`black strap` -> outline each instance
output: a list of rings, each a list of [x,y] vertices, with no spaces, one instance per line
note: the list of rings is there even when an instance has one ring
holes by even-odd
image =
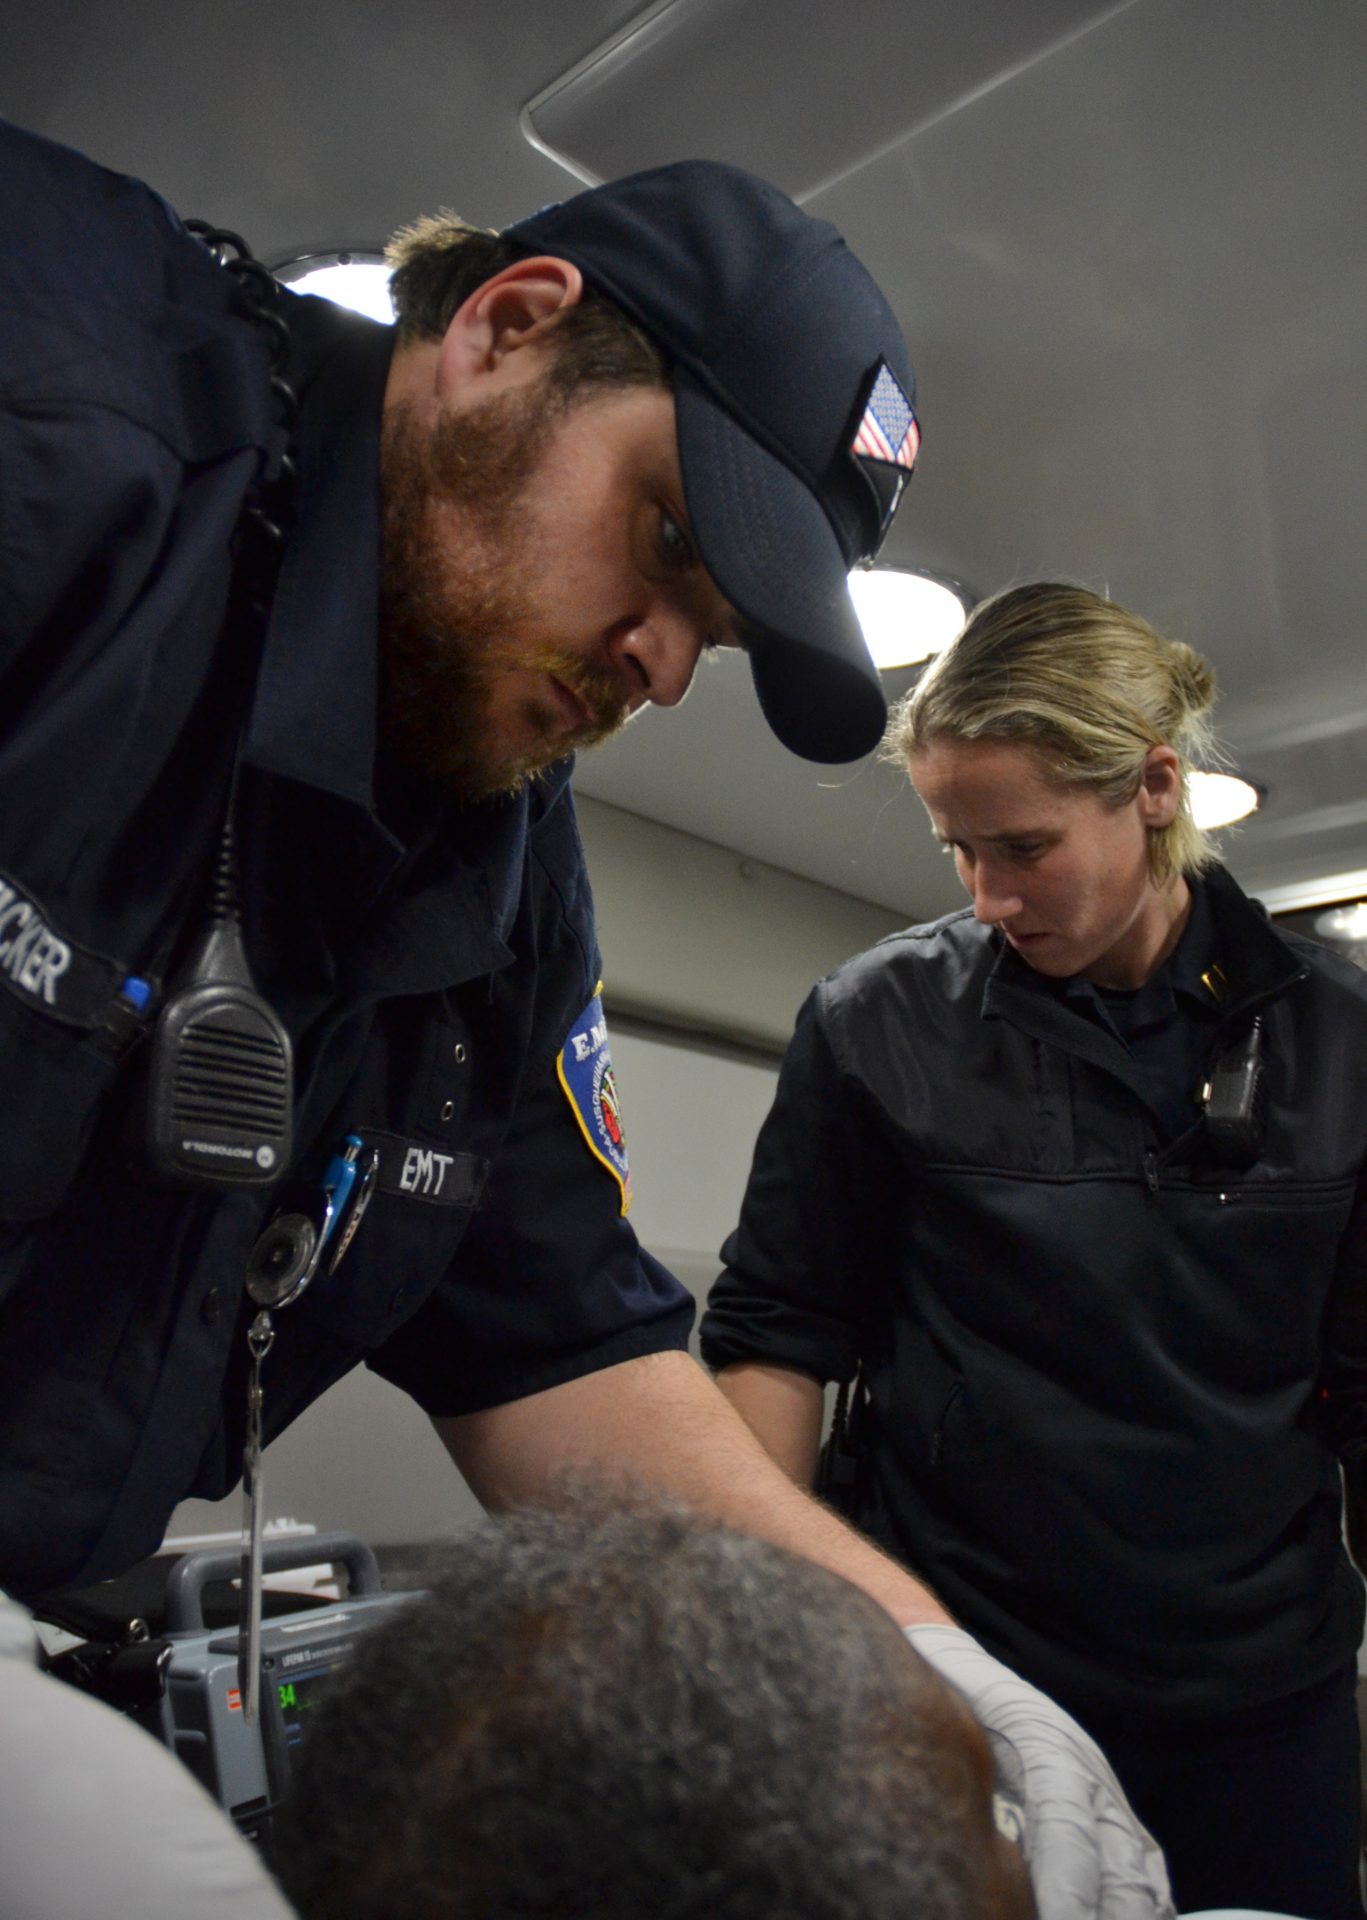
[[[859,1501],[862,1480],[860,1444],[862,1422],[860,1415],[866,1398],[862,1363],[852,1382],[842,1382],[839,1386],[829,1434],[820,1451],[814,1485],[816,1495],[845,1517],[854,1517]]]

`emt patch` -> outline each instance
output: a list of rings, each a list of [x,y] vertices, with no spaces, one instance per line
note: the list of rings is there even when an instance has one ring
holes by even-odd
[[[600,982],[593,998],[575,1022],[556,1062],[557,1075],[589,1148],[617,1182],[621,1195],[620,1212],[626,1216],[632,1200],[630,1173],[617,1090],[608,1045]]]

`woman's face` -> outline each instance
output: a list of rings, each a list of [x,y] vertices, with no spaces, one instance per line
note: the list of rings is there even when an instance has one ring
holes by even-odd
[[[1180,767],[1173,749],[1156,746],[1149,755],[1134,799],[1113,808],[1088,789],[1066,785],[1053,776],[1030,748],[1010,742],[940,738],[913,753],[908,764],[912,783],[926,807],[936,837],[952,854],[978,920],[998,927],[1009,944],[1038,972],[1060,979],[1082,974],[1100,985],[1138,987],[1166,954],[1173,927],[1185,911],[1189,893],[1181,880],[1161,889],[1151,881],[1146,857],[1149,830],[1171,823],[1180,800]]]

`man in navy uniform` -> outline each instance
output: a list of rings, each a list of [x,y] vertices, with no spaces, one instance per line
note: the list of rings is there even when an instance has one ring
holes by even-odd
[[[1027,1852],[1046,1913],[1163,1911],[1164,1877],[1098,1751],[954,1627],[931,1596],[788,1482],[684,1351],[690,1303],[626,1225],[626,1159],[605,1118],[612,1106],[592,909],[568,786],[570,759],[644,705],[678,703],[704,648],[743,644],[775,733],[801,755],[843,761],[875,745],[885,709],[844,585],[848,568],[877,551],[916,456],[913,375],[891,310],[834,230],[736,169],[692,162],[609,184],[491,237],[446,221],[420,223],[396,243],[396,330],[286,295],[279,324],[148,189],[11,128],[0,128],[0,368],[0,1075],[9,1095],[0,1140],[0,1583],[22,1596],[108,1577],[154,1549],[179,1498],[222,1496],[242,1471],[253,1303],[243,1289],[287,1190],[319,1190],[346,1159],[375,1177],[367,1214],[343,1221],[315,1282],[278,1320],[262,1376],[267,1440],[362,1358],[419,1400],[482,1501],[498,1507],[536,1495],[555,1472],[626,1462],[634,1475],[834,1568],[873,1594],[973,1698],[1027,1811]],[[283,1183],[168,1188],[139,1142],[137,1078],[159,1016],[226,897],[212,877],[232,817],[246,957],[294,1052],[293,1141]],[[293,515],[276,582],[256,561],[249,526]],[[297,409],[269,377],[282,338]]]

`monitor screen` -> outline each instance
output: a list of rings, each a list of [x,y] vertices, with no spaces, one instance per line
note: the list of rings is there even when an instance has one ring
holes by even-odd
[[[296,1746],[303,1737],[310,1712],[325,1694],[331,1667],[324,1665],[302,1670],[274,1681],[276,1702],[287,1748]]]

